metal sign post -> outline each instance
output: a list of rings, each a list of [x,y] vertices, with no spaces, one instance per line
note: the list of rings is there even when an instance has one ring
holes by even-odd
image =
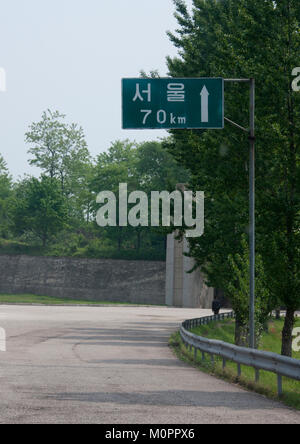
[[[249,344],[251,348],[255,348],[255,82],[253,78],[247,79],[199,78],[195,79],[187,78],[174,78],[152,79],[131,78],[122,80],[123,122],[123,129],[224,129],[224,120],[248,134],[250,143],[249,194],[250,225],[249,229],[250,247],[250,336]],[[250,130],[224,117],[224,82],[250,83]]]
[[[256,243],[255,234],[255,81],[252,77],[250,81],[250,138],[249,136],[250,144],[250,347],[255,348],[255,285],[255,241]]]

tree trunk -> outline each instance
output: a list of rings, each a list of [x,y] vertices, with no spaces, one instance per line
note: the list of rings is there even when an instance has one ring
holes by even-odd
[[[292,357],[292,343],[293,337],[292,335],[295,322],[295,313],[294,309],[288,309],[286,313],[285,321],[283,330],[282,335],[282,351],[281,353],[283,356]]]
[[[235,325],[235,345],[240,346],[244,345],[243,337],[244,327],[243,325],[238,318],[236,318]]]

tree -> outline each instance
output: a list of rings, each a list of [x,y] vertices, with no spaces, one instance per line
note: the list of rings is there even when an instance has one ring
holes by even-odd
[[[168,190],[173,191],[178,182],[185,182],[188,177],[187,173],[173,158],[163,147],[161,143],[153,141],[137,144],[126,140],[113,143],[107,153],[102,153],[98,156],[93,179],[91,182],[91,189],[97,194],[103,191],[112,191],[118,199],[119,191],[119,184],[123,183],[127,184],[128,193],[135,191],[143,191],[148,195],[149,209],[150,207],[150,197],[151,191],[161,191]],[[135,248],[138,254],[143,248],[147,250],[160,252],[160,256],[164,256],[166,231],[159,228],[151,228],[149,219],[149,227],[144,227],[140,226],[136,227],[111,227],[101,231],[107,236],[118,243],[118,249],[120,252],[125,242],[129,248]],[[130,203],[127,208],[130,209]]]
[[[17,187],[13,211],[14,229],[17,234],[21,235],[27,232],[31,233],[41,240],[43,247],[45,248],[51,237],[60,232],[66,224],[67,217],[64,199],[61,193],[58,180],[42,176],[41,180],[34,178],[24,179]]]
[[[153,191],[167,191],[171,192],[174,191],[178,183],[187,183],[189,178],[187,170],[183,168],[163,146],[160,142],[151,141],[139,144],[137,152],[137,159],[136,168],[140,183],[140,189],[148,194],[148,198],[150,211],[151,193]],[[161,227],[150,229],[152,243],[160,242],[162,238],[166,245],[166,237],[169,231],[167,228]],[[137,230],[138,245],[140,242],[140,237],[142,234],[145,238],[149,233],[149,228],[138,227]]]
[[[48,110],[43,113],[41,122],[31,124],[29,130],[25,136],[26,142],[32,146],[28,152],[34,157],[30,159],[29,163],[42,169],[43,173],[52,179],[56,178],[60,181],[62,193],[66,196],[73,195],[80,186],[80,181],[84,176],[85,169],[90,165],[90,156],[84,136],[83,129],[76,124],[68,124],[64,122],[65,116],[57,111],[53,112]]]
[[[175,187],[177,183],[186,183],[189,178],[188,172],[179,164],[167,150],[163,148],[162,143],[154,141],[144,142],[138,145],[137,156],[137,163],[136,165],[138,177],[140,178],[140,184],[144,187],[142,188],[149,192],[157,190],[158,191],[174,191]]]
[[[136,144],[128,140],[122,141],[118,140],[112,144],[107,153],[102,153],[98,156],[93,178],[91,181],[91,188],[95,195],[95,201],[96,199],[96,195],[102,191],[109,191],[114,193],[117,199],[119,195],[119,184],[124,183],[128,184],[128,191],[130,192],[137,189],[136,158],[136,154],[137,148]],[[132,238],[133,232],[132,227],[127,227],[119,226],[118,222],[116,227],[109,227],[105,230],[106,236],[117,242],[119,252],[121,251],[124,241],[130,242],[130,238]],[[119,219],[119,214],[117,214],[117,218]],[[117,203],[117,209],[119,206]]]
[[[299,58],[300,36],[299,32],[300,6],[297,0],[284,0],[280,2],[255,0],[194,0],[194,11],[189,14],[184,1],[174,0],[179,28],[176,34],[168,34],[179,51],[179,57],[168,60],[170,74],[175,77],[212,77],[221,76],[225,78],[255,77],[257,85],[256,116],[257,122],[257,253],[261,255],[264,269],[267,277],[266,284],[273,300],[280,300],[287,310],[283,332],[282,354],[291,356],[292,333],[295,312],[300,306],[299,270],[300,260],[299,206],[300,172],[299,152],[300,134],[300,95],[292,91],[292,69]],[[200,266],[206,269],[209,282],[219,288],[226,288],[231,276],[228,258],[242,252],[242,236],[248,229],[248,144],[246,136],[234,129],[227,126],[223,132],[193,131],[179,131],[173,134],[173,141],[167,145],[170,152],[190,170],[192,175],[191,185],[193,189],[203,189],[206,193],[206,232],[202,239],[191,241],[191,251]],[[247,85],[226,85],[226,116],[246,127],[248,118],[248,94]]]
[[[9,233],[9,227],[10,223],[9,218],[9,200],[11,196],[12,192],[12,179],[8,172],[7,166],[2,156],[0,154],[0,237],[8,237]]]
[[[235,341],[236,345],[241,345],[246,346],[249,344],[249,319],[248,312],[250,292],[249,290],[250,280],[249,246],[245,236],[242,237],[242,254],[230,255],[228,259],[231,270],[231,279],[227,282],[226,293],[230,296],[236,316],[236,324]],[[256,261],[256,296],[255,313],[256,323],[255,328],[256,346],[258,347],[263,332],[268,321],[269,315],[276,302],[272,299],[272,295],[270,295],[266,281],[266,276],[261,256],[257,254]]]
[[[83,129],[76,124],[68,124],[64,121],[66,116],[57,111],[53,112],[47,109],[43,114],[40,122],[32,124],[25,136],[27,141],[31,146],[28,152],[33,156],[28,163],[35,165],[42,169],[44,175],[48,176],[51,180],[55,179],[59,181],[62,194],[66,199],[66,205],[68,212],[68,219],[70,224],[74,230],[80,230],[86,225],[86,221],[90,219],[92,194],[89,191],[89,183],[91,175],[92,163],[85,139]]]

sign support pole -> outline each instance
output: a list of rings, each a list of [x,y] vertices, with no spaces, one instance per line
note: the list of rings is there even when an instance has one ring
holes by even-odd
[[[255,241],[256,243],[255,234],[255,80],[251,77],[250,84],[250,135],[249,139],[250,143],[250,180],[249,187],[250,191],[249,195],[250,201],[250,348],[255,348],[255,284]]]
[[[249,134],[250,149],[249,152],[249,204],[250,220],[249,233],[250,255],[250,290],[249,313],[249,346],[254,349],[256,347],[255,334],[255,264],[256,260],[255,245],[256,240],[255,237],[255,78],[249,79],[226,79],[225,82],[245,82],[250,83],[250,104],[249,108],[250,114],[250,129],[246,129],[225,117],[225,120],[236,127]]]

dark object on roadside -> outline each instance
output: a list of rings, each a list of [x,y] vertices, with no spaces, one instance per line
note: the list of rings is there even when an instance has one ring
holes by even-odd
[[[212,304],[212,310],[216,316],[217,315],[218,315],[220,311],[221,307],[221,305],[219,301],[218,300],[214,300]]]
[[[282,310],[278,309],[276,311],[276,320],[280,320],[281,318],[281,311]]]

